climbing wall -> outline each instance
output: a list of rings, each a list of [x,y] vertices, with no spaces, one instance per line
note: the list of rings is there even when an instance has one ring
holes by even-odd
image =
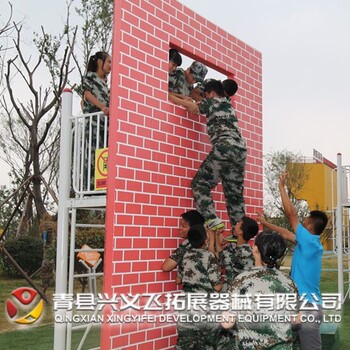
[[[113,44],[113,64],[111,86],[111,109],[109,138],[107,213],[104,270],[104,293],[118,297],[121,293],[135,295],[149,293],[161,294],[178,289],[174,283],[175,272],[165,273],[160,270],[161,263],[180,242],[178,235],[179,214],[194,207],[190,185],[192,178],[211,147],[206,133],[205,117],[189,114],[182,107],[176,106],[168,100],[168,51],[170,47],[177,48],[184,54],[203,63],[238,82],[239,88],[233,102],[248,149],[245,185],[245,197],[247,213],[252,215],[262,207],[262,66],[261,53],[174,0],[140,0],[126,1],[115,1],[115,22]],[[127,324],[106,322],[102,327],[101,349],[171,349],[176,342],[176,327],[170,323],[156,324],[145,322]],[[228,222],[221,185],[214,192],[218,215]]]

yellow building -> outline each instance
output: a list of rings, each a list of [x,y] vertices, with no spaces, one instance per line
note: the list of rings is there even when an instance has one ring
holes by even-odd
[[[337,167],[329,161],[322,163],[303,163],[307,174],[307,179],[302,189],[298,193],[298,199],[302,199],[307,200],[310,210],[314,210],[331,211],[336,205],[336,199],[337,178],[336,171],[332,170]],[[332,201],[332,176],[333,178],[333,204]]]

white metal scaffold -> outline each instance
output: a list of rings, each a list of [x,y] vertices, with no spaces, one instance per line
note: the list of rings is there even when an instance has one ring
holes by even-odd
[[[104,224],[95,224],[87,222],[81,223],[77,222],[77,211],[85,210],[105,211],[106,203],[106,190],[96,191],[93,186],[94,150],[107,147],[108,129],[108,119],[101,113],[96,113],[74,116],[72,114],[72,91],[67,88],[62,95],[59,179],[59,195],[57,237],[56,274],[56,283],[55,294],[68,302],[67,297],[75,295],[74,286],[74,279],[84,277],[90,279],[88,286],[94,286],[92,293],[96,296],[96,277],[104,275],[100,272],[96,272],[95,268],[87,269],[86,273],[76,273],[75,262],[77,253],[90,251],[88,250],[75,247],[76,228],[83,227],[104,229]],[[70,350],[72,346],[72,331],[76,329],[83,329],[84,333],[76,350],[81,349],[91,328],[90,324],[76,325],[68,322],[54,322],[54,350]],[[73,309],[56,307],[55,312],[55,320],[65,320],[72,316]],[[103,247],[93,249],[97,252],[104,252]]]
[[[335,202],[334,198],[335,198],[333,191],[334,186],[333,181],[333,175],[332,178],[332,203],[336,203],[333,218],[333,251],[337,257],[338,290],[343,304],[349,296],[350,266],[350,251],[349,247],[350,229],[349,225],[350,223],[349,219],[350,201],[349,193],[350,181],[349,183],[350,166],[342,166],[342,154],[337,154],[337,168],[335,169],[337,172],[337,198]],[[344,283],[344,273],[347,272],[347,279]],[[347,262],[347,267],[344,271],[344,266]]]

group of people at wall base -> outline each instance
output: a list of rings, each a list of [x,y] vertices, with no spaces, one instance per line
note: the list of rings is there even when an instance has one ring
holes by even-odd
[[[329,221],[325,213],[317,210],[311,212],[301,224],[285,189],[286,174],[282,174],[279,181],[279,188],[285,213],[291,224],[294,233],[268,222],[262,213],[258,213],[258,219],[266,230],[258,234],[258,224],[254,219],[244,216],[234,227],[233,234],[236,238],[236,243],[228,243],[223,236],[223,230],[214,231],[206,227],[204,218],[197,210],[191,210],[182,214],[180,220],[180,237],[185,239],[162,264],[162,270],[166,272],[177,268],[176,284],[182,284],[184,293],[206,293],[209,299],[214,294],[250,296],[252,308],[248,310],[230,311],[224,312],[226,317],[231,312],[231,322],[226,321],[221,324],[181,322],[177,324],[178,334],[177,349],[294,349],[297,343],[303,349],[322,349],[320,330],[323,316],[320,287],[321,263],[323,248],[319,238]],[[296,296],[295,309],[290,310],[287,306],[267,311],[257,309],[256,296],[269,296],[283,294]],[[278,260],[284,255],[286,248],[285,240],[295,243],[290,276],[279,270]],[[244,315],[249,314],[259,320],[259,314],[270,312],[275,316],[285,317],[286,322],[246,321]],[[300,322],[302,314],[307,322]],[[306,306],[299,309],[299,304]],[[248,243],[254,240],[253,246]]]

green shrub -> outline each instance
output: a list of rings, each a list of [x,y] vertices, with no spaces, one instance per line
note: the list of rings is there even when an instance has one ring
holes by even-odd
[[[81,247],[84,243],[88,245],[92,248],[104,248],[104,230],[102,229],[90,228],[84,228],[86,229],[81,229],[77,230],[76,234],[75,245],[77,249]]]
[[[75,248],[79,249],[85,244],[92,248],[100,249],[104,248],[104,230],[100,229],[92,228],[86,228],[82,229],[79,229],[76,231]],[[52,260],[56,263],[56,257],[57,239],[55,238],[52,244],[48,247],[47,254],[47,258]],[[80,264],[76,257],[76,270],[80,271],[85,268]],[[96,271],[103,271],[103,263],[101,263]],[[68,258],[70,254],[70,238],[69,236],[68,247]],[[100,252],[102,260],[104,256],[104,252]],[[76,252],[75,256],[78,254]]]
[[[38,240],[28,236],[22,236],[24,237],[12,238],[7,240],[3,243],[5,248],[22,269],[26,272],[29,276],[39,269],[42,263],[43,253],[43,243]],[[5,273],[9,277],[21,277],[21,275],[15,268],[6,255],[2,254],[0,256],[1,264],[1,268]]]

